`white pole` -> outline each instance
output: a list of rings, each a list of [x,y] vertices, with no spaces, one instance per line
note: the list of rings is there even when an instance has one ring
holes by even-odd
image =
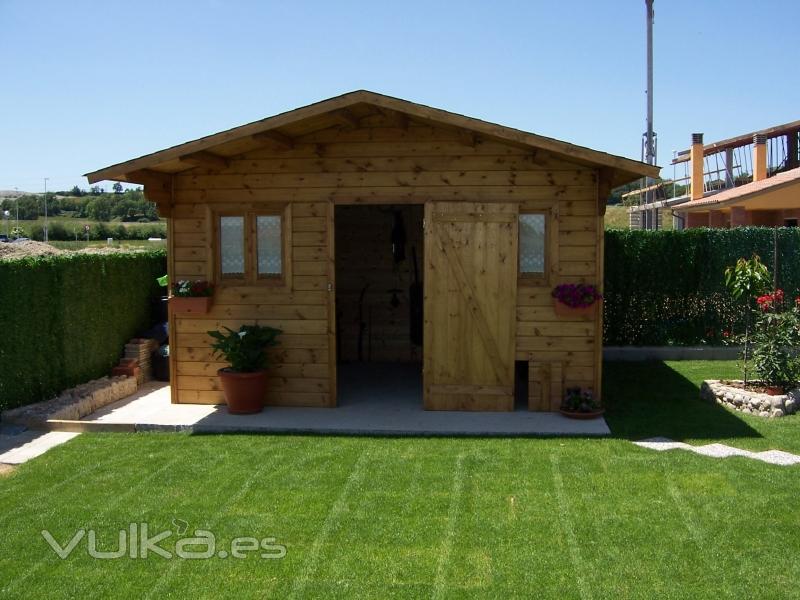
[[[44,180],[44,218],[45,216],[44,223],[44,242],[48,242],[48,221],[47,198],[47,182],[49,178],[45,177]]]

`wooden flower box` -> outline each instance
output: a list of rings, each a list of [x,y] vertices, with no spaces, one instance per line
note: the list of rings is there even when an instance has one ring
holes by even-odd
[[[169,300],[170,305],[174,313],[187,314],[204,314],[208,313],[213,303],[213,299],[211,296],[195,297],[172,296]]]
[[[581,307],[572,307],[565,304],[554,298],[554,311],[557,316],[562,317],[578,317],[587,319],[591,319],[595,314],[597,302],[589,306]]]

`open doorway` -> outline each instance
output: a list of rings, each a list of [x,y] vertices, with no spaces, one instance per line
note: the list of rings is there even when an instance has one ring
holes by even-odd
[[[348,205],[335,207],[335,240],[336,324],[338,404],[386,403],[422,406],[423,298],[423,205]]]

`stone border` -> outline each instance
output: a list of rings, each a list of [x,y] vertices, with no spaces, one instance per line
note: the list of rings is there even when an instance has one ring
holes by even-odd
[[[781,417],[795,413],[800,409],[800,388],[793,389],[786,394],[773,396],[763,393],[753,392],[725,384],[718,380],[705,380],[702,384],[700,391],[701,399],[723,405],[738,411],[765,417]]]
[[[55,398],[45,401],[20,407],[3,412],[0,417],[4,423],[12,423],[32,427],[42,427],[49,420],[65,420],[76,421],[102,407],[122,399],[136,392],[138,388],[138,383],[136,377],[118,376],[116,377],[105,377],[82,384],[63,392]]]

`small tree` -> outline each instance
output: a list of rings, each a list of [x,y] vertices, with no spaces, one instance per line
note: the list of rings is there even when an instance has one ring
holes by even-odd
[[[725,283],[734,301],[740,304],[745,312],[745,330],[743,338],[743,378],[746,385],[748,379],[748,360],[750,356],[750,332],[752,320],[752,315],[755,309],[755,299],[767,291],[771,283],[770,273],[766,266],[760,261],[760,257],[754,254],[750,259],[740,258],[734,266],[729,266],[725,271]]]
[[[114,193],[117,194],[121,194],[123,191],[123,187],[121,183],[119,182],[115,182],[112,187]]]

